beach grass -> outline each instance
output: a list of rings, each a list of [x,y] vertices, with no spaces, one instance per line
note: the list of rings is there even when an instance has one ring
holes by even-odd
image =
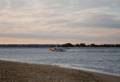
[[[55,66],[47,65],[40,65],[30,64],[14,62],[4,61],[0,61],[0,82],[120,82],[120,78],[119,76],[115,76],[100,74],[99,73],[83,71],[79,70],[63,68]]]

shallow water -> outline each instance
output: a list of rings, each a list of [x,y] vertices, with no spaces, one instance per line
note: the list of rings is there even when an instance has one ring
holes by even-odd
[[[67,51],[63,52],[52,52],[48,51],[48,48],[0,48],[0,60],[5,60],[14,61],[30,63],[40,64],[44,64],[59,65],[59,66],[72,68],[79,69],[87,70],[100,72],[103,73],[118,75],[120,76],[120,48],[74,48],[64,49]]]

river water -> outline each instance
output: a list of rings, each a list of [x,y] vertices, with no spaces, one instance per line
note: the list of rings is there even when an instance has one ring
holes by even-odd
[[[100,72],[102,73],[116,75],[120,76],[120,48],[69,48],[65,49],[65,52],[52,52],[48,51],[48,48],[0,48],[0,60],[14,61],[21,62],[29,63],[42,64],[56,65],[64,67],[78,69],[90,71]]]

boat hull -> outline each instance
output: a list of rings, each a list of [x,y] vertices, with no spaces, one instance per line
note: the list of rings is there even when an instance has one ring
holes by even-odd
[[[56,52],[64,52],[65,50],[61,48],[49,48],[49,51]]]

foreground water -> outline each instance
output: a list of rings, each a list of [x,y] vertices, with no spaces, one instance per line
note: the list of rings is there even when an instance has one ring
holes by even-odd
[[[21,62],[31,63],[40,64],[45,64],[56,65],[69,68],[80,69],[84,70],[93,71],[109,74],[116,75],[120,76],[120,48],[74,48],[64,49],[67,51],[63,52],[52,52],[48,51],[48,48],[0,48],[0,60],[16,61]]]

